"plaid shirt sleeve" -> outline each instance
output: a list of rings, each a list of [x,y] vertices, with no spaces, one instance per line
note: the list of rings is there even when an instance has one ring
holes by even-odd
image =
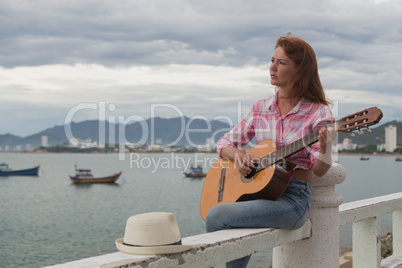
[[[239,146],[243,146],[248,144],[253,138],[255,134],[255,131],[253,123],[254,109],[255,104],[248,113],[244,115],[238,123],[228,132],[221,138],[220,138],[216,144],[216,150],[221,158],[221,152],[224,146],[230,145],[236,148]]]

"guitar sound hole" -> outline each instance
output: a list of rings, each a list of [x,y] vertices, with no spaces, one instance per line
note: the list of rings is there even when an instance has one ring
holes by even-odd
[[[259,163],[254,162],[254,166],[250,167],[249,165],[249,167],[252,171],[247,175],[244,177],[248,179],[252,178],[257,172],[258,164]]]

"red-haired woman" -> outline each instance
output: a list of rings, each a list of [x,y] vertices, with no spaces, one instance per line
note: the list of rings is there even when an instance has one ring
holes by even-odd
[[[272,58],[270,69],[271,84],[277,87],[274,95],[268,98],[257,101],[250,110],[233,129],[224,135],[216,144],[217,151],[222,158],[233,159],[241,174],[247,176],[252,170],[253,162],[249,154],[237,148],[248,144],[254,137],[257,144],[266,139],[275,140],[277,147],[283,147],[303,137],[312,132],[319,130],[318,142],[287,158],[289,175],[291,180],[284,194],[276,201],[262,199],[217,205],[208,212],[206,220],[206,231],[211,232],[225,229],[238,228],[271,228],[294,229],[300,228],[306,222],[311,204],[311,194],[314,175],[321,177],[328,171],[332,163],[331,154],[331,145],[336,136],[336,132],[331,128],[325,127],[334,120],[319,78],[317,62],[314,51],[310,45],[302,39],[289,35],[278,38]],[[227,267],[246,267],[250,256],[227,263]]]

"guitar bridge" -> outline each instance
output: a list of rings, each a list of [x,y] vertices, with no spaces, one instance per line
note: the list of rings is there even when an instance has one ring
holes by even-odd
[[[221,171],[221,175],[219,180],[218,193],[218,203],[222,201],[223,199],[223,193],[225,181],[226,169],[227,168],[223,168]]]

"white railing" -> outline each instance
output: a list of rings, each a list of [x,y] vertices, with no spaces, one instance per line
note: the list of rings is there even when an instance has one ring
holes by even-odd
[[[148,256],[137,256],[118,252],[57,265],[50,267],[57,268],[79,268],[100,267],[104,268],[125,267],[224,267],[224,263],[231,260],[273,248],[273,267],[293,267],[304,268],[339,267],[339,226],[353,224],[353,267],[358,268],[380,267],[387,268],[402,267],[402,193],[395,194],[349,203],[341,205],[343,198],[335,192],[335,185],[343,182],[346,176],[344,168],[336,163],[325,176],[321,178],[316,177],[313,189],[312,207],[310,213],[310,220],[300,229],[291,231],[276,229],[233,229],[183,238],[183,243],[196,245],[194,248],[182,253],[168,255]],[[380,215],[393,212],[393,255],[381,261],[379,231]]]
[[[353,267],[402,267],[402,193],[397,193],[349,203],[341,205],[339,209],[340,225],[353,224]],[[381,261],[380,225],[381,215],[392,213],[393,251],[393,256]],[[392,263],[399,262],[399,266],[390,266]]]

